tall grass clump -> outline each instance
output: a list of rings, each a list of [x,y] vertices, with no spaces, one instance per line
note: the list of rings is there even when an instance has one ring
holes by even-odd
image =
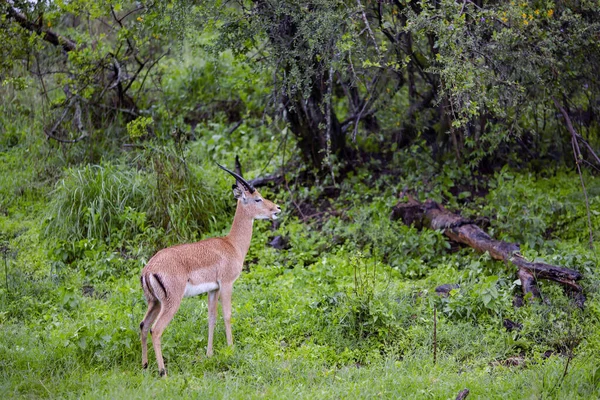
[[[48,237],[68,241],[86,239],[118,244],[135,239],[140,234],[150,235],[164,244],[196,239],[211,228],[218,220],[224,206],[224,202],[217,202],[213,187],[205,182],[199,169],[187,166],[176,166],[168,158],[160,154],[151,156],[149,164],[138,170],[127,166],[108,163],[67,169],[62,179],[58,181],[52,193],[45,232]]]
[[[223,182],[223,174],[214,168],[205,168],[189,162],[185,158],[185,151],[181,148],[165,146],[152,148],[144,154],[149,163],[146,168],[152,171],[151,178],[152,183],[151,188],[152,204],[148,211],[148,217],[151,224],[161,229],[178,242],[198,239],[202,234],[217,228],[222,228],[223,222],[231,217],[226,217],[225,209],[227,202],[223,201],[224,192],[219,189],[218,182]]]
[[[126,220],[123,216],[129,210],[146,210],[151,206],[152,198],[148,194],[152,192],[148,179],[136,171],[106,163],[102,165],[86,165],[81,168],[71,168],[66,170],[62,179],[58,181],[52,195],[52,201],[49,206],[49,217],[46,231],[47,235],[66,240],[93,239],[110,238],[111,233],[125,228]]]

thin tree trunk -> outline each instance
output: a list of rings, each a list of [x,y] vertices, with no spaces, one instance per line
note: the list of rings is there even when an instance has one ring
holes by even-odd
[[[323,170],[323,164],[326,160],[328,145],[332,154],[342,158],[347,157],[346,136],[335,113],[330,109],[329,125],[326,113],[327,107],[323,107],[324,95],[323,90],[315,84],[309,97],[305,99],[299,93],[291,97],[284,96],[284,103],[291,130],[298,139],[298,145],[306,161],[319,170]],[[330,144],[327,143],[327,135],[328,125],[330,134]]]

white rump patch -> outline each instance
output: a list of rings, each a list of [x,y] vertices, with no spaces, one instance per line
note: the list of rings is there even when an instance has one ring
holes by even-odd
[[[218,282],[212,282],[202,283],[194,285],[187,281],[184,296],[185,297],[189,297],[216,290],[219,286]]]

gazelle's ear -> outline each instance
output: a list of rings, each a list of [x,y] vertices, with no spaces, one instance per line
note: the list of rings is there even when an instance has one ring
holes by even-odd
[[[244,187],[238,183],[234,185],[232,185],[232,186],[234,197],[237,199],[241,199],[245,202],[246,201],[246,197]]]

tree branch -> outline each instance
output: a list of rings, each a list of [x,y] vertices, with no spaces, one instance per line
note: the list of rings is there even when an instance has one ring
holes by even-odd
[[[556,107],[562,114],[566,122],[567,128],[571,135],[571,141],[576,165],[580,179],[585,200],[589,233],[589,245],[590,249],[594,250],[594,245],[592,229],[591,216],[589,201],[581,170],[580,164],[582,159],[580,149],[578,143],[578,135],[573,126],[567,111],[558,101],[555,97],[551,97]]]
[[[363,21],[364,21],[365,25],[370,37],[373,42],[375,48],[378,55],[378,58],[381,59],[381,53],[375,37],[373,31],[372,31],[362,4],[360,0],[357,0],[357,4],[359,7]]]
[[[23,28],[29,31],[38,33],[46,41],[56,46],[61,46],[66,53],[77,49],[77,44],[72,40],[56,33],[50,30],[42,29],[42,27],[28,20],[26,16],[15,9],[9,6],[7,12],[7,16],[15,21]]]

